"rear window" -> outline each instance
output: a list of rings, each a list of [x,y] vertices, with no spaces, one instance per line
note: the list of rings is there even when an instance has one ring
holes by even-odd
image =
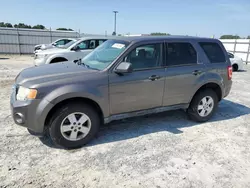
[[[226,61],[226,59],[223,51],[218,43],[208,42],[203,42],[199,43],[201,47],[202,47],[204,51],[211,63],[221,63]]]

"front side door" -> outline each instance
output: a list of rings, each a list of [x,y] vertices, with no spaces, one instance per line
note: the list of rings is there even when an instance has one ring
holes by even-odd
[[[165,89],[163,103],[164,106],[168,106],[180,104],[184,104],[189,103],[195,90],[205,77],[205,67],[203,63],[198,56],[196,45],[198,44],[192,44],[192,42],[183,42],[177,41],[179,42],[170,42],[166,43],[166,70],[165,77],[166,75]]]
[[[165,69],[163,66],[163,60],[162,56],[163,52],[163,43],[152,43],[150,44],[145,44],[134,47],[124,59],[123,61],[129,62],[132,64],[133,72],[131,73],[126,73],[122,75],[119,75],[113,72],[110,73],[109,78],[109,86],[110,106],[110,110],[111,114],[116,114],[135,111],[148,109],[162,106],[162,103],[164,87],[165,78],[164,77],[165,73]]]

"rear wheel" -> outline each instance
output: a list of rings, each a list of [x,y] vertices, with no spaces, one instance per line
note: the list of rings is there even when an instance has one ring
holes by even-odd
[[[209,120],[213,114],[216,109],[218,105],[218,97],[216,93],[211,89],[207,89],[201,91],[195,95],[187,111],[189,117],[193,120],[199,122],[204,122]]]
[[[100,118],[98,114],[95,109],[88,105],[84,104],[81,105],[77,104],[70,104],[61,108],[56,112],[52,118],[52,122],[49,128],[49,134],[54,144],[58,145],[65,148],[72,149],[81,147],[86,144],[95,136],[99,129],[100,123]]]
[[[233,71],[238,71],[238,66],[239,65],[235,64],[233,66]]]

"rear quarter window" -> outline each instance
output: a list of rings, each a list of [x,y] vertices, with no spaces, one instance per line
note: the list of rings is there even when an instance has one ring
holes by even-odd
[[[199,43],[202,48],[207,56],[211,63],[222,63],[226,62],[225,54],[224,53],[219,44],[214,42],[201,42]]]

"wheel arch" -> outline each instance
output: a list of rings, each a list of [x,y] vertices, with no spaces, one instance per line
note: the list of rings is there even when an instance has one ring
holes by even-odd
[[[193,99],[197,94],[198,93],[203,90],[206,89],[211,89],[215,92],[218,97],[218,101],[220,101],[222,98],[223,92],[222,94],[222,89],[220,85],[214,82],[210,82],[208,83],[207,83],[201,86],[194,94],[192,98],[190,103],[191,103]]]
[[[54,63],[62,62],[67,61],[69,60],[64,57],[55,57],[53,58],[49,61],[49,64]]]
[[[99,104],[93,100],[89,98],[81,97],[75,97],[71,98],[68,98],[63,100],[59,102],[51,108],[47,115],[45,119],[45,123],[44,126],[47,127],[50,125],[52,118],[54,114],[59,109],[63,106],[64,106],[71,103],[84,104],[82,105],[87,104],[91,106],[95,109],[96,109],[100,118],[102,124],[103,122],[104,124],[104,115],[102,110]]]

